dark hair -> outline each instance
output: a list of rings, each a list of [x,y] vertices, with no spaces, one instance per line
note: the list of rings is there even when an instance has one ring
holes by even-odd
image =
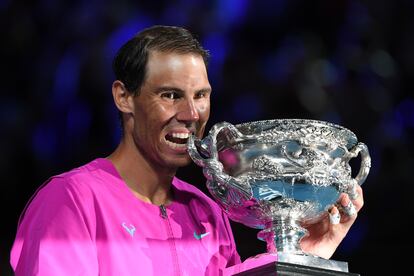
[[[137,34],[123,45],[119,50],[114,59],[112,65],[115,75],[118,80],[122,81],[128,91],[136,95],[138,94],[146,76],[146,67],[148,60],[149,51],[172,52],[183,54],[191,53],[201,55],[207,67],[209,57],[209,53],[204,49],[196,38],[187,30],[181,27],[156,25],[143,30]]]

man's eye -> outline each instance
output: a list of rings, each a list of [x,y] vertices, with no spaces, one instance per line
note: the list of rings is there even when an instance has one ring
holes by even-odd
[[[171,99],[175,99],[179,98],[179,95],[175,92],[164,92],[166,93],[162,93],[161,97]]]
[[[196,94],[196,98],[201,98],[205,97],[205,93],[204,92],[200,92]]]
[[[196,98],[204,98],[208,96],[208,92],[202,91],[204,92],[199,92],[196,94]]]

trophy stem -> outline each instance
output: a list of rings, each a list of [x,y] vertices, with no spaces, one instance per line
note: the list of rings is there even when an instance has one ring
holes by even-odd
[[[308,232],[305,228],[301,227],[299,223],[295,220],[290,218],[281,218],[275,220],[268,224],[266,228],[258,233],[258,238],[263,241],[267,242],[267,253],[279,253],[300,254],[304,254],[300,246],[300,241]]]
[[[277,255],[278,262],[291,263],[313,267],[345,272],[348,272],[348,263],[340,261],[330,260],[308,254],[302,251],[300,247],[300,240],[309,233],[305,228],[301,227],[297,220],[290,218],[279,218],[269,223],[268,223],[264,229],[258,233],[258,238],[267,243],[267,254]]]

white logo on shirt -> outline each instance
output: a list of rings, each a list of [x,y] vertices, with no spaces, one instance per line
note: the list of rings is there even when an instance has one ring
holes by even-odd
[[[194,231],[194,238],[197,238],[195,239],[200,240],[206,236],[210,234],[210,232],[209,232],[198,234]]]
[[[130,224],[129,228],[125,222],[123,222],[122,225],[127,232],[132,236],[130,237],[133,237],[136,230],[135,226],[131,224]]]

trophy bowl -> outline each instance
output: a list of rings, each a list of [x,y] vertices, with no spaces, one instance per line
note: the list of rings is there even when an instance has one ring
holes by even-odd
[[[243,123],[236,125],[225,122],[215,124],[203,140],[191,136],[188,141],[188,152],[195,163],[203,168],[203,173],[207,180],[207,188],[215,200],[227,214],[230,219],[252,228],[259,229],[258,238],[267,243],[267,253],[277,255],[277,261],[293,263],[342,271],[348,271],[347,263],[325,259],[308,254],[301,250],[300,240],[309,233],[304,226],[319,222],[326,216],[329,210],[338,200],[341,193],[348,193],[352,199],[355,195],[355,185],[360,185],[365,181],[371,166],[370,156],[366,145],[358,141],[354,133],[343,127],[329,122],[304,119],[278,119]],[[361,164],[358,172],[354,178],[349,161],[359,155],[361,159]]]

